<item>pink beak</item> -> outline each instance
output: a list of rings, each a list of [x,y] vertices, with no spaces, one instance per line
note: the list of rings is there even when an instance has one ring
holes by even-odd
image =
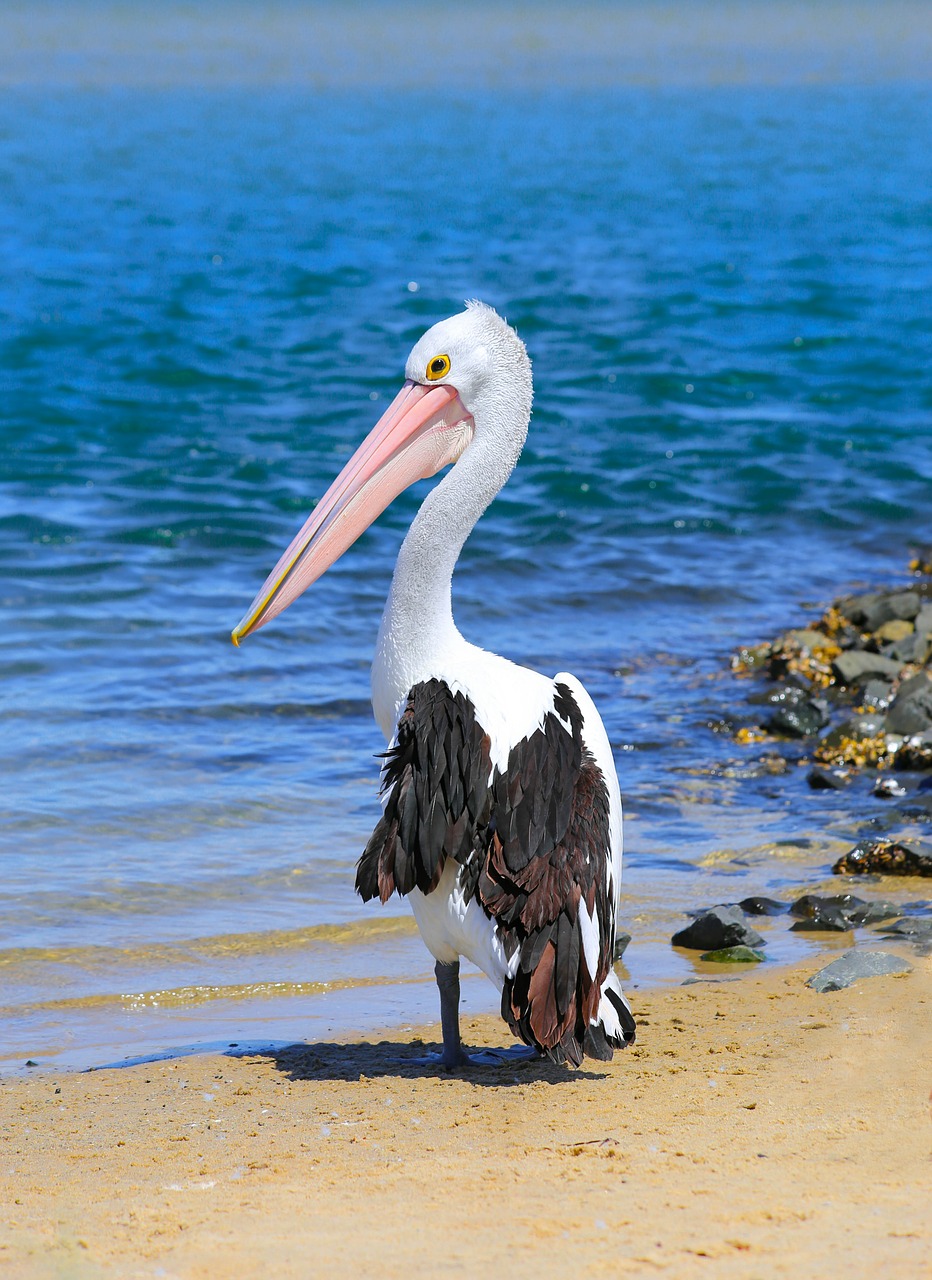
[[[286,609],[309,585],[322,575],[403,490],[419,479],[428,478],[458,459],[473,437],[474,422],[455,389],[448,385],[426,386],[407,380],[394,401],[338,476],[275,567],[232,636],[234,645]]]

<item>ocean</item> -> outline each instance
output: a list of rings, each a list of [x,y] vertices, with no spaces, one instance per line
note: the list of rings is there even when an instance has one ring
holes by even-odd
[[[136,62],[95,64],[73,31],[91,31],[92,5],[60,5],[83,63],[50,44],[55,6],[27,21],[28,75],[0,58],[0,612],[0,1069],[33,1061],[79,1067],[198,1045],[362,1033],[436,1016],[432,964],[401,901],[364,906],[353,894],[354,865],[378,816],[378,734],[368,701],[369,663],[398,545],[428,485],[410,491],[287,613],[236,651],[228,637],[280,552],[401,383],[406,354],[423,329],[478,296],[515,323],[533,358],[536,400],[529,441],[516,473],[467,544],[453,585],[457,622],[470,640],[548,673],[571,669],[590,687],[615,749],[626,807],[626,856],[620,925],[634,936],[622,963],[628,986],[679,981],[704,969],[668,944],[688,908],[817,885],[881,802],[809,793],[802,772],[742,779],[742,749],[721,722],[742,712],[745,690],[728,669],[731,652],[801,622],[841,591],[903,579],[911,543],[928,541],[932,460],[932,90],[907,64],[797,75],[785,49],[779,67],[745,48],[741,74],[608,75],[562,59],[554,48],[484,63],[481,40],[464,53],[464,74],[363,75],[351,49],[338,71],[249,74],[248,40],[229,75],[199,70],[175,12],[181,62],[153,75],[138,28],[118,28]],[[782,933],[770,939],[777,960],[838,943]],[[473,973],[463,982],[466,1009],[498,1007],[489,982]],[[279,53],[301,6],[276,6]]]

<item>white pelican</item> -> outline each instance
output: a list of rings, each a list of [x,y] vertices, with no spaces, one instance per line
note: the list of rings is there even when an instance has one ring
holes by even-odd
[[[486,304],[470,301],[463,312],[434,325],[418,341],[407,360],[405,385],[284,553],[231,638],[236,644],[280,613],[333,564],[403,489],[456,463],[424,501],[401,546],[381,624],[372,672],[372,708],[389,744],[382,771],[383,814],[358,864],[356,887],[363,899],[407,896],[426,946],[433,956],[441,1003],[443,1050],[437,1061],[449,1068],[467,1061],[459,1034],[459,961],[464,955],[486,973],[502,992],[502,1016],[529,1051],[578,1066],[585,1055],[604,1060],[635,1038],[635,1023],[612,965],[622,846],[621,800],[610,744],[598,713],[582,684],[567,672],[550,679],[479,648],[463,638],[452,620],[451,577],[462,546],[477,521],[511,474],[526,439],[532,403],[531,366],[525,347],[513,329]]]

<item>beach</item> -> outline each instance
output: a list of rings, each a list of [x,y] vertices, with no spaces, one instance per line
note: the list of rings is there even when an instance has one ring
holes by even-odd
[[[441,12],[416,0],[368,3],[172,0],[149,10],[117,0],[12,0],[0,10],[0,563],[0,1278],[39,1280],[577,1275],[916,1280],[930,1268],[930,1004],[932,774],[932,561],[927,520],[932,469],[932,252],[927,141],[932,132],[932,6],[857,0],[472,6]],[[540,673],[574,673],[600,710],[626,809],[616,968],[639,1024],[634,1048],[576,1071],[541,1062],[448,1074],[412,1062],[440,1037],[434,965],[404,901],[362,903],[352,885],[378,815],[381,733],[371,716],[370,666],[399,548],[428,485],[404,493],[289,613],[238,649],[229,635],[278,557],[401,387],[408,353],[426,329],[477,297],[497,308],[528,345],[535,391],[529,439],[514,474],[466,543],[454,577],[455,621],[468,640]],[[494,985],[465,965],[460,1016],[468,1044],[506,1045]],[[869,967],[883,948],[912,967],[820,995],[805,982],[844,951]],[[728,939],[681,941],[714,912]]]
[[[25,1075],[0,1082],[0,1196],[8,1210],[0,1239],[0,1270],[8,1277],[180,1276],[481,1276],[504,1270],[511,1276],[599,1275],[884,1277],[916,1280],[930,1260],[930,961],[903,950],[913,971],[821,995],[804,985],[813,961],[737,981],[705,982],[634,994],[639,1042],[609,1065],[587,1062],[577,1073],[542,1062],[450,1074],[404,1063],[440,1035],[438,1026],[390,1031],[376,1040],[302,1045],[270,1054],[193,1056],[85,1073]],[[465,1019],[464,1034],[473,1045],[504,1045],[500,1021]]]

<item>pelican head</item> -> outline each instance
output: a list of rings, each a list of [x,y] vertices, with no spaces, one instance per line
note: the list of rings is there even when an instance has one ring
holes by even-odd
[[[417,341],[406,362],[404,384],[395,399],[327,491],[274,568],[232,636],[234,645],[278,615],[331,566],[402,491],[418,480],[431,477],[460,458],[475,439],[476,448],[490,449],[507,458],[506,476],[522,450],[530,415],[532,388],[529,357],[518,335],[490,306],[472,300],[461,313],[435,324]]]

